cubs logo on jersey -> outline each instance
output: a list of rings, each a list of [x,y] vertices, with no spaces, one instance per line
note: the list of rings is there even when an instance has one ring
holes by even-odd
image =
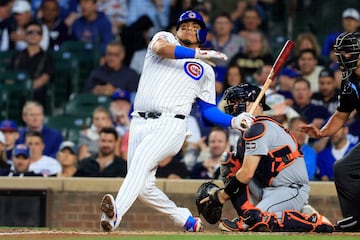
[[[186,73],[188,75],[195,80],[199,80],[203,75],[204,71],[204,69],[202,65],[196,62],[186,62],[184,65],[184,70]]]

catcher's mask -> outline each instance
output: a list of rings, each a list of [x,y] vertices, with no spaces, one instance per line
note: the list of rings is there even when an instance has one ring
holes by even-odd
[[[198,12],[191,10],[190,10],[182,13],[179,17],[177,21],[176,30],[178,30],[181,24],[190,21],[198,23],[200,25],[201,29],[197,31],[197,38],[200,43],[204,43],[206,41],[206,37],[207,33],[206,25],[202,17]]]
[[[342,33],[337,37],[333,47],[338,60],[339,66],[343,73],[344,78],[347,78],[357,67],[358,57],[360,53],[360,38],[359,33],[349,33],[345,32],[343,33]]]
[[[246,111],[246,103],[249,102],[255,102],[255,101],[261,90],[260,88],[254,85],[247,83],[242,83],[242,84],[228,88],[224,93],[224,100],[226,101],[225,110],[226,113],[235,116],[239,115],[241,113]],[[264,111],[272,109],[266,104],[265,99],[265,95],[261,100],[260,102],[262,106]]]

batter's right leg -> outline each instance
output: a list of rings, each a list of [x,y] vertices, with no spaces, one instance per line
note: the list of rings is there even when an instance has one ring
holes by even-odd
[[[186,231],[197,232],[202,230],[202,223],[200,218],[193,217],[191,213],[188,208],[177,207],[173,201],[169,199],[167,195],[160,190],[160,189],[156,187],[155,180],[156,168],[146,181],[146,185],[141,194],[140,192],[139,198],[143,203],[155,209],[156,210],[169,216],[172,221],[177,225],[183,227]]]
[[[102,198],[101,205],[101,210],[102,212],[100,224],[101,229],[106,232],[110,232],[111,231],[117,227],[120,221],[119,220],[118,222],[115,202],[113,196],[109,194],[107,194]]]

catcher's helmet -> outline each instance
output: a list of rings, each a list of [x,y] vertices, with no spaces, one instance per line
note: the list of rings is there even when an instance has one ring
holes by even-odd
[[[336,39],[334,46],[335,55],[337,56],[338,61],[340,68],[345,74],[346,75],[344,76],[352,74],[350,73],[357,68],[357,65],[358,57],[360,53],[360,38],[359,33],[350,33],[344,32],[339,35]],[[345,56],[348,55],[350,56]]]
[[[201,43],[205,42],[207,33],[206,26],[206,25],[202,17],[198,12],[191,10],[190,10],[182,13],[179,17],[177,21],[176,30],[178,30],[181,24],[187,22],[191,21],[195,22],[199,24],[201,28],[202,29],[198,30],[197,35],[198,41]]]
[[[228,88],[224,93],[224,100],[226,101],[225,112],[234,116],[236,116],[240,114],[241,113],[246,111],[246,102],[255,102],[255,101],[261,90],[259,87],[248,83],[242,83],[242,84]],[[260,102],[262,106],[264,111],[270,110],[271,108],[266,104],[265,95],[261,100]]]

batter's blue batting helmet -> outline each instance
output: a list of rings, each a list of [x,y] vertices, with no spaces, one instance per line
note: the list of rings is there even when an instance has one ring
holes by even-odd
[[[195,22],[199,24],[201,28],[197,33],[197,37],[200,43],[201,43],[205,42],[207,33],[206,26],[206,25],[202,17],[198,12],[191,10],[183,12],[180,16],[179,16],[176,27],[176,30],[178,30],[180,25],[185,22],[189,22],[190,21]]]

